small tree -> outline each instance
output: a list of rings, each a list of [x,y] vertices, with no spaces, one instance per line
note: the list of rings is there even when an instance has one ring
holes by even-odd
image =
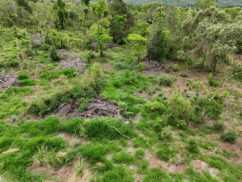
[[[156,31],[149,41],[148,46],[148,50],[147,57],[151,60],[162,61],[166,59],[168,51],[168,39],[169,31],[167,30],[160,29]]]
[[[54,7],[54,10],[56,10],[57,18],[56,23],[55,21],[56,27],[57,29],[61,30],[65,28],[65,23],[67,15],[67,13],[65,9],[65,2],[64,2],[61,0],[57,0],[57,1]]]
[[[100,53],[100,57],[103,57],[104,55],[104,53],[103,52],[107,44],[111,42],[112,41],[112,37],[110,36],[109,25],[109,21],[107,19],[103,19],[98,22],[92,25],[90,29],[89,35],[90,39],[98,44],[98,49]]]
[[[138,63],[141,59],[141,55],[144,50],[144,49],[146,46],[147,38],[144,37],[138,34],[129,34],[128,37],[128,41],[131,42],[133,50],[138,59]]]
[[[124,41],[124,40],[130,32],[132,28],[134,25],[134,18],[131,12],[128,7],[123,1],[124,0],[112,0],[110,4],[110,11],[112,16],[111,20],[110,31],[113,38],[113,41],[116,43],[123,43]]]

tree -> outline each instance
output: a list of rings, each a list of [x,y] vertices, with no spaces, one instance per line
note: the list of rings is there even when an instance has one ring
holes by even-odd
[[[133,50],[138,59],[138,63],[141,59],[141,55],[143,51],[144,53],[144,49],[146,45],[147,40],[148,39],[138,34],[129,34],[128,37],[128,41],[131,42]]]
[[[54,10],[56,10],[57,18],[56,23],[55,21],[56,27],[57,29],[62,30],[65,28],[65,22],[67,17],[67,13],[65,9],[65,2],[61,0],[57,0],[57,1],[54,7]]]
[[[97,21],[101,19],[106,17],[108,14],[109,10],[107,0],[97,0],[97,2],[96,3],[92,3],[92,8],[94,13],[97,17]]]
[[[27,0],[16,0],[17,4],[22,7],[27,11],[30,13],[32,13],[32,9]]]
[[[107,44],[111,42],[112,41],[112,37],[110,35],[109,25],[109,21],[107,19],[103,19],[98,22],[92,25],[89,31],[89,36],[91,40],[97,43],[99,52],[100,52],[100,57],[103,57],[104,55],[104,53],[103,52]]]
[[[168,51],[168,39],[169,31],[165,30],[166,29],[159,28],[154,34],[149,41],[148,46],[148,50],[147,57],[151,60],[155,60],[160,62],[166,59]]]
[[[124,40],[131,31],[131,30],[134,25],[134,18],[131,12],[126,4],[121,0],[112,0],[110,4],[110,10],[112,18],[111,21],[111,27],[110,25],[111,30],[111,34],[115,43],[120,43],[118,44],[124,43]]]

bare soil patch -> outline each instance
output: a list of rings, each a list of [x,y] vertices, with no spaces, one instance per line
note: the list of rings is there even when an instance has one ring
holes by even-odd
[[[185,164],[173,164],[163,161],[162,161],[156,157],[156,156],[149,152],[146,152],[145,155],[145,157],[148,161],[151,168],[161,168],[167,171],[168,172],[172,173],[179,172],[183,172],[185,170],[186,166]]]
[[[12,86],[16,86],[18,85],[18,81],[16,75],[12,74],[10,74],[0,73],[0,90],[3,89],[4,89],[8,88]]]
[[[148,72],[162,72],[164,68],[164,66],[158,62],[154,61],[145,61],[144,64],[144,70]]]
[[[47,175],[51,180],[48,181],[55,181],[57,180],[61,182],[85,182],[89,180],[91,176],[91,173],[87,173],[86,170],[84,172],[81,178],[76,172],[76,170],[73,164],[73,166],[66,166],[56,170],[50,166],[37,166],[33,165],[29,168],[31,172],[35,173],[39,173]]]
[[[69,69],[70,68],[74,68],[78,70],[78,74],[83,74],[86,68],[86,63],[83,61],[78,57],[72,53],[69,52],[63,49],[61,49],[57,51],[58,58],[59,56],[61,60],[60,61],[60,66],[63,68]]]

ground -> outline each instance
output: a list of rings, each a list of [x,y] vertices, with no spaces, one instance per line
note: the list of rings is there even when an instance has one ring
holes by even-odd
[[[8,76],[14,74],[11,78],[0,84],[0,137],[0,181],[78,181],[82,182],[91,181],[138,181],[222,181],[237,182],[241,180],[242,162],[241,114],[242,106],[242,82],[233,77],[222,86],[210,86],[209,81],[209,74],[191,68],[183,63],[168,61],[161,64],[151,62],[137,63],[136,59],[130,52],[129,48],[125,46],[111,48],[105,52],[105,58],[99,58],[97,52],[89,64],[87,60],[88,50],[59,50],[58,54],[62,54],[61,62],[52,62],[45,51],[39,50],[30,58],[21,61],[18,67],[11,68],[2,73]],[[218,119],[207,118],[200,124],[189,121],[185,128],[169,126],[160,126],[162,119],[161,114],[156,114],[156,107],[150,104],[158,103],[162,100],[167,101],[177,92],[185,97],[190,98],[196,95],[205,96],[213,92],[223,94],[225,90],[227,94],[222,113]],[[51,102],[55,94],[65,92],[57,97],[67,97],[76,88],[84,88],[90,78],[93,63],[98,63],[101,68],[104,85],[98,93],[82,97],[71,96],[72,100],[66,99],[54,109],[43,114],[37,115],[29,112],[28,108],[38,100],[49,98],[46,102]],[[238,135],[235,143],[227,143],[221,139],[222,131],[217,131],[213,126],[219,122],[224,126],[224,131],[232,130]],[[7,44],[1,52],[5,57],[17,55],[22,50],[8,51],[4,50],[15,49],[13,45]],[[227,76],[225,72],[221,71],[214,78],[223,84]],[[95,83],[90,84],[93,90],[87,92],[93,93],[95,89]],[[14,80],[18,78],[19,83],[15,84]],[[6,87],[8,80],[12,82]],[[195,148],[190,141],[194,141]]]

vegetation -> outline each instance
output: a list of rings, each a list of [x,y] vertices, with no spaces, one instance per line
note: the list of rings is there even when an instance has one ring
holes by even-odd
[[[0,0],[0,181],[32,182],[53,181],[131,182],[136,181],[150,182],[195,181],[209,182],[213,181],[238,182],[242,180],[241,150],[242,96],[241,92],[242,29],[242,10],[240,1],[221,0],[217,1],[210,0],[158,1],[140,0],[134,1],[110,0],[74,0],[70,1],[58,0],[48,1],[26,0]],[[143,2],[154,2],[149,4]]]

